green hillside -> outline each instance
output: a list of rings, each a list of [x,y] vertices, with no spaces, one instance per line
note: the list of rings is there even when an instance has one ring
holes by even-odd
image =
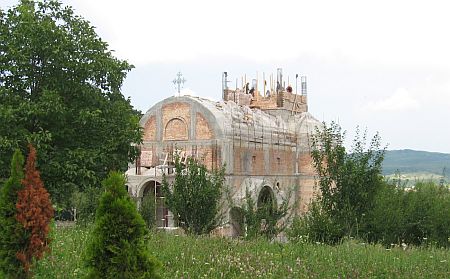
[[[404,150],[394,150],[386,151],[383,167],[383,171],[384,175],[392,175],[399,171],[401,174],[422,173],[439,176],[440,177],[444,170],[446,178],[450,177],[450,154],[432,152],[418,151],[406,149]]]

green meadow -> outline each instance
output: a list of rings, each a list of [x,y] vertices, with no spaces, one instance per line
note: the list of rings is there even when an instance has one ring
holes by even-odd
[[[431,246],[424,247],[400,247],[394,246],[386,248],[380,245],[370,245],[354,240],[347,240],[336,246],[330,246],[319,243],[312,244],[303,242],[287,243],[269,242],[263,239],[250,241],[216,237],[194,237],[177,235],[163,232],[152,232],[148,237],[148,249],[162,264],[160,272],[163,278],[450,278],[450,250],[438,248]],[[35,278],[82,278],[87,273],[83,263],[84,251],[90,235],[90,228],[72,227],[70,228],[58,228],[53,231],[52,253],[46,256],[44,260],[38,262],[34,270]]]

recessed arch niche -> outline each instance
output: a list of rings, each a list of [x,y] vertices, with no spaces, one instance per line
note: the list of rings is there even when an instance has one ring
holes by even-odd
[[[167,123],[164,130],[164,140],[188,140],[188,129],[187,125],[183,119],[179,118],[171,118]]]

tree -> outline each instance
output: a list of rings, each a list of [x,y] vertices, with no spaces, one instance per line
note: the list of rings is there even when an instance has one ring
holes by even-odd
[[[24,188],[18,192],[18,197],[16,205],[17,212],[16,217],[17,221],[21,224],[25,231],[27,236],[25,246],[20,249],[16,255],[19,260],[23,265],[25,272],[28,274],[33,261],[41,259],[44,253],[50,250],[49,245],[50,240],[48,236],[50,229],[50,223],[54,215],[54,211],[50,199],[49,194],[45,188],[40,176],[39,172],[36,168],[36,149],[29,143],[29,152],[26,163],[25,172],[25,177],[22,181]]]
[[[219,204],[221,199],[224,180],[224,168],[213,170],[210,174],[203,164],[192,158],[188,158],[185,167],[182,163],[179,157],[175,157],[175,176],[173,184],[169,186],[168,180],[164,176],[163,183],[163,190],[166,198],[165,200],[169,209],[173,212],[181,227],[189,234],[197,234],[195,235],[207,234],[217,227],[219,222],[218,213],[220,208]]]
[[[26,237],[24,229],[20,223],[16,220],[16,204],[18,197],[18,192],[24,188],[21,182],[24,176],[23,170],[24,158],[20,151],[16,149],[12,158],[11,165],[11,173],[10,177],[3,186],[0,191],[0,278],[19,278],[25,276],[25,272],[21,263],[16,256],[17,252],[23,247],[26,242]]]
[[[144,238],[148,231],[144,221],[137,211],[136,206],[125,189],[125,179],[124,175],[118,172],[112,172],[103,182],[105,192],[101,196],[99,205],[96,214],[96,219],[91,241],[88,247],[87,254],[86,263],[89,268],[89,278],[160,278],[156,273],[159,264],[155,259],[151,258],[145,245]]]
[[[82,191],[91,186],[100,188],[101,182],[111,170],[126,170],[128,162],[136,156],[136,150],[130,143],[140,143],[141,133],[138,122],[139,114],[133,110],[129,99],[125,99],[120,90],[123,81],[132,66],[126,62],[114,57],[107,44],[98,37],[90,23],[74,13],[71,7],[66,7],[54,0],[35,1],[31,0],[22,0],[17,6],[5,11],[0,10],[0,154],[0,177],[7,177],[8,168],[3,155],[10,156],[16,147],[25,150],[27,142],[33,142],[39,150],[39,163],[43,179],[54,201],[61,207],[70,207],[70,195],[76,190]]]
[[[382,165],[385,149],[381,149],[380,138],[378,134],[373,137],[368,147],[366,149],[366,131],[361,135],[358,128],[350,153],[344,146],[345,132],[342,131],[340,126],[333,122],[328,127],[325,122],[322,129],[317,129],[315,134],[312,137],[312,155],[313,163],[318,175],[318,184],[320,191],[319,201],[322,207],[323,213],[327,214],[337,226],[342,229],[344,235],[354,235],[359,233],[360,226],[364,223],[364,217],[373,207],[374,199],[377,192],[383,184],[382,171]]]
[[[155,227],[156,223],[156,214],[155,209],[156,211],[155,197],[153,193],[149,193],[143,197],[142,201],[139,207],[139,212],[143,218],[146,224],[149,229]]]

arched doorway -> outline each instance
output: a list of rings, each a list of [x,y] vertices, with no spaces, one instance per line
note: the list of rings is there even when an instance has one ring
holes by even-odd
[[[231,235],[232,237],[236,237],[243,236],[244,234],[244,215],[242,209],[238,207],[234,207],[230,209],[229,216],[230,223],[231,229]]]
[[[258,196],[257,204],[258,210],[265,209],[269,211],[271,213],[276,205],[275,195],[274,194],[272,189],[268,186],[264,186],[260,191],[259,195]]]
[[[173,227],[173,218],[170,213],[165,203],[164,196],[162,189],[162,184],[157,181],[148,181],[143,187],[142,198],[149,196],[149,195],[154,198],[155,221],[156,227]]]
[[[274,217],[274,212],[276,209],[277,203],[272,188],[268,186],[264,186],[261,190],[258,196],[257,205],[257,215],[260,220],[260,229],[263,234],[267,235],[272,234],[276,221]]]

